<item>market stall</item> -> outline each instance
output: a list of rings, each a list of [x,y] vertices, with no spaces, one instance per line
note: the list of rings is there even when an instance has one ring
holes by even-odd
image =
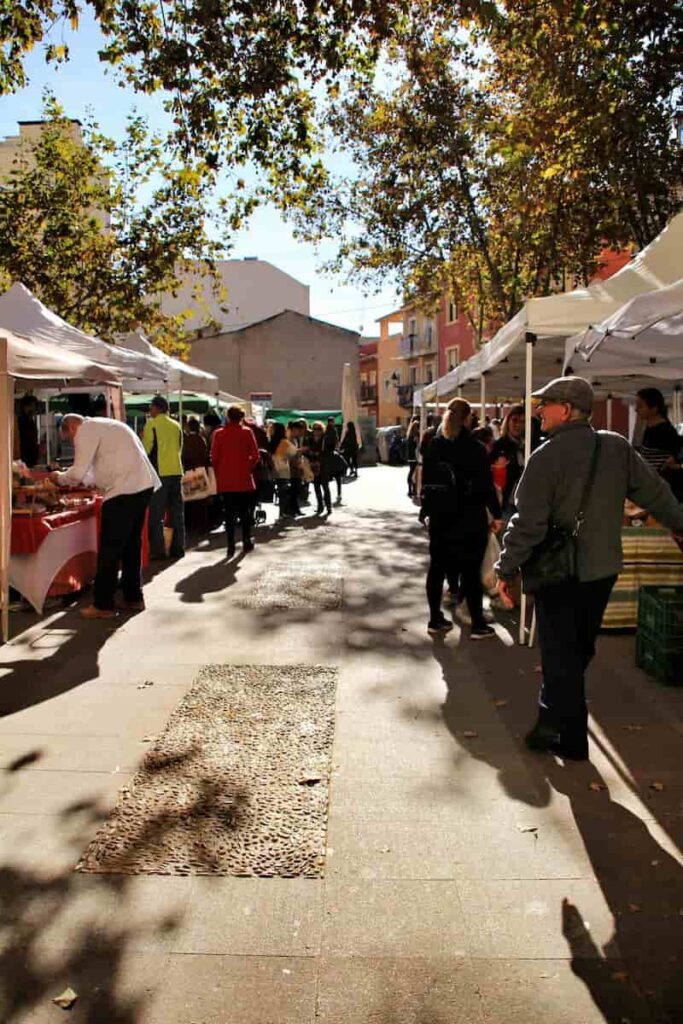
[[[52,489],[22,474],[21,466],[13,467],[14,403],[15,386],[38,387],[101,385],[116,387],[119,383],[115,372],[111,367],[94,362],[53,345],[0,329],[0,421],[6,425],[0,450],[0,591],[3,640],[7,640],[9,632],[9,584],[26,595],[36,609],[41,607],[53,581],[61,593],[71,577],[77,583],[94,565],[93,555],[97,549],[97,499],[91,494],[72,495],[72,500],[48,496]]]

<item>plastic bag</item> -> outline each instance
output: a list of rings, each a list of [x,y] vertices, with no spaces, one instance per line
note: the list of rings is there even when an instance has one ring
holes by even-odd
[[[482,564],[481,573],[482,583],[485,591],[491,594],[497,592],[497,585],[498,581],[494,566],[497,562],[500,555],[500,544],[495,534],[490,531],[484,558]]]

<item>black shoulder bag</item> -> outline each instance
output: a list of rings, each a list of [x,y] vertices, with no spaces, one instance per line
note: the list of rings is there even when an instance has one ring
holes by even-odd
[[[526,594],[533,594],[543,587],[555,585],[575,579],[577,575],[577,541],[585,519],[585,513],[596,476],[601,445],[600,435],[596,431],[594,448],[588,476],[584,488],[580,505],[571,531],[553,523],[549,525],[547,534],[543,541],[535,547],[531,555],[521,567],[522,575],[523,589]]]

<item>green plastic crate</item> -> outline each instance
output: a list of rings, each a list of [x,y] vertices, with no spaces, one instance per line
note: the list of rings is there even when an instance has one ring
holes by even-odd
[[[647,630],[639,626],[636,638],[636,665],[654,677],[659,683],[670,686],[683,686],[683,638],[666,641],[652,634]]]
[[[647,630],[650,635],[665,640],[683,640],[683,586],[642,586],[639,591],[638,622],[638,627]]]

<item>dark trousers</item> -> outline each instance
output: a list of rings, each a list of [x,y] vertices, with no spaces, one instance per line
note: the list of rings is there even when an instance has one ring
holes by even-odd
[[[318,476],[314,480],[314,488],[318,509],[322,510],[324,506],[328,511],[331,509],[331,497],[328,477]]]
[[[350,475],[354,476],[358,476],[358,450],[354,451],[345,451],[344,456],[347,462]]]
[[[414,482],[417,468],[417,462],[411,461],[409,463],[409,470],[407,479],[408,487],[408,495],[412,497],[415,493],[415,486]]]
[[[94,604],[100,610],[112,610],[115,606],[115,595],[120,565],[123,594],[126,601],[138,601],[142,600],[141,572],[142,534],[146,512],[152,496],[152,488],[134,494],[118,496],[105,501],[102,507],[99,546],[96,575],[94,583]]]
[[[585,696],[585,672],[595,653],[595,642],[616,576],[589,582],[574,581],[543,588],[535,596],[535,603],[542,665],[543,681],[540,696],[540,720],[559,731],[564,742],[584,744],[587,737],[587,710]]]
[[[149,530],[150,556],[154,558],[159,558],[165,555],[163,526],[165,514],[168,510],[169,525],[173,531],[170,553],[171,557],[181,557],[185,550],[185,528],[183,502],[181,484],[181,476],[165,476],[161,478],[161,488],[154,493],[150,505]]]
[[[254,507],[254,492],[224,492],[220,495],[222,502],[227,544],[230,549],[235,547],[235,529],[237,521],[240,523],[243,543],[250,541],[252,528]]]
[[[455,545],[449,535],[435,531],[430,534],[430,561],[426,586],[430,612],[430,619],[435,620],[442,616],[441,606],[444,583],[447,577],[452,588],[454,581],[460,580],[460,592],[467,601],[473,628],[481,627],[485,622],[483,614],[483,589],[481,579],[481,568],[488,538],[486,533],[468,535],[466,541],[460,537]]]

